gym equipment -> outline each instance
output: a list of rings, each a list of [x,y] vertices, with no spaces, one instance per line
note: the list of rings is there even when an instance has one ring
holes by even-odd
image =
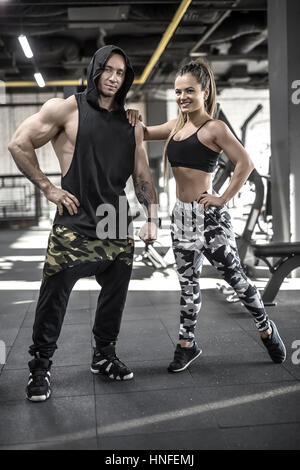
[[[265,195],[264,185],[261,177],[255,168],[247,180],[253,183],[255,190],[255,199],[253,203],[242,234],[236,237],[237,246],[241,262],[246,270],[245,261],[246,255],[251,245],[252,236],[263,207]],[[234,166],[224,151],[219,160],[218,167],[213,180],[213,188],[218,193],[224,184],[231,176],[234,170]],[[226,124],[237,139],[244,146],[246,139],[247,128],[252,119],[263,109],[262,105],[258,105],[245,121],[241,127],[242,135],[242,140],[239,139],[219,104],[218,103],[215,117],[220,120],[226,123]],[[232,288],[219,282],[217,284],[217,288],[225,295],[228,302],[238,302],[239,299]]]
[[[276,305],[275,300],[277,294],[284,280],[292,271],[300,266],[300,242],[288,243],[290,242],[270,242],[266,244],[257,244],[251,243],[251,238],[259,217],[261,213],[264,201],[264,187],[262,178],[256,170],[253,171],[248,179],[255,185],[255,200],[253,204],[243,232],[241,236],[237,238],[237,244],[242,264],[244,263],[246,254],[249,250],[256,259],[261,259],[268,267],[272,275],[269,280],[262,294],[262,299],[265,306],[272,306]],[[214,179],[213,187],[217,192],[231,175],[234,167],[224,152],[221,157],[219,166]],[[217,288],[228,297],[225,299],[229,302],[237,302],[239,300],[231,287],[217,283]],[[245,143],[247,127],[249,123],[262,108],[259,104],[257,107],[246,120],[241,128],[242,132],[242,139],[241,144]],[[223,120],[228,126],[237,138],[238,138],[220,107],[218,110],[219,119]],[[269,259],[271,258],[277,259],[272,265]]]
[[[271,242],[267,244],[259,245],[251,244],[254,255],[266,263],[272,275],[267,284],[262,294],[262,299],[265,306],[273,306],[277,304],[274,301],[283,281],[292,271],[300,266],[300,242],[288,243],[290,242]],[[271,264],[267,258],[279,258],[279,260]]]
[[[159,248],[163,248],[163,246],[158,240],[154,240],[156,241],[145,243],[144,248],[141,254],[134,256],[134,261],[143,262],[145,265],[154,267],[156,269],[162,269],[162,270],[174,265],[175,261],[173,254],[171,246],[164,255],[161,255],[158,250]],[[133,220],[137,219],[141,215],[139,211],[133,216]]]
[[[255,199],[249,214],[242,234],[236,238],[237,245],[242,265],[245,259],[248,248],[250,245],[254,229],[257,223],[262,210],[265,195],[265,191],[261,176],[259,174],[255,168],[247,179],[254,184],[255,190]],[[218,192],[226,181],[231,175],[234,170],[234,166],[226,154],[223,152],[219,160],[218,167],[213,180],[213,187],[216,192]],[[262,105],[258,105],[257,107],[246,120],[241,128],[242,130],[242,142],[237,136],[230,124],[226,116],[218,104],[217,113],[218,118],[224,122],[225,122],[237,139],[244,145],[247,127],[252,119],[259,113],[262,108]]]
[[[135,261],[141,261],[147,265],[152,266],[156,269],[163,269],[167,268],[170,264],[166,261],[165,256],[161,256],[158,252],[156,248],[153,247],[154,243],[159,245],[162,246],[160,242],[156,241],[153,243],[145,243],[145,247],[141,255],[137,255],[135,258]]]

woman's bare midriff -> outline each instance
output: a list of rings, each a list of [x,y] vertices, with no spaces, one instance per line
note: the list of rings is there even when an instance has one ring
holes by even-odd
[[[183,202],[191,202],[199,199],[202,194],[203,193],[211,188],[211,174],[200,170],[193,169],[181,167],[173,167],[172,170],[176,183],[176,194],[179,200]]]

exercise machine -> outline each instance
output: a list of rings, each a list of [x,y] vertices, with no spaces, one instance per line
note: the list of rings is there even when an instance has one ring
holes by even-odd
[[[265,193],[264,186],[262,178],[256,170],[253,170],[248,180],[253,183],[255,188],[255,199],[247,219],[244,230],[241,236],[237,237],[237,244],[242,264],[244,264],[246,254],[249,250],[256,260],[261,260],[268,266],[271,276],[262,293],[262,299],[265,306],[272,306],[276,305],[275,299],[284,280],[293,270],[300,267],[300,242],[288,243],[290,242],[271,242],[263,244],[256,244],[251,241],[252,235],[257,223],[259,227],[259,217],[263,208]],[[217,192],[232,174],[233,166],[227,156],[223,153],[220,160],[220,165],[215,175],[213,187]],[[225,298],[229,302],[237,302],[239,300],[232,288],[218,282],[217,286],[220,291],[229,297]],[[241,128],[242,132],[242,137],[241,144],[245,143],[247,127],[250,122],[262,108],[260,104],[246,120]],[[235,133],[223,112],[219,109],[219,118],[225,122],[237,138]],[[270,183],[267,177],[267,184],[270,188]],[[261,230],[265,235],[265,232]]]
[[[254,256],[264,261],[269,268],[271,276],[262,294],[262,299],[265,306],[272,306],[276,305],[275,300],[277,294],[285,278],[295,269],[300,267],[300,242],[288,243],[290,242],[271,242],[267,244],[251,244]],[[269,260],[271,258],[280,258],[272,264]]]
[[[246,256],[247,251],[251,243],[252,236],[263,207],[265,195],[265,190],[262,178],[259,174],[256,169],[254,169],[247,180],[254,184],[255,198],[249,213],[242,234],[236,237],[237,246],[242,265],[243,264]],[[213,187],[216,192],[219,192],[222,187],[231,176],[234,170],[234,166],[226,154],[223,152],[219,160],[218,167],[213,180]],[[252,119],[261,111],[263,105],[258,105],[257,107],[246,120],[241,128],[242,130],[242,142],[237,136],[220,106],[217,109],[217,115],[219,119],[225,122],[237,139],[243,144],[244,144],[246,137],[246,133],[247,127]]]

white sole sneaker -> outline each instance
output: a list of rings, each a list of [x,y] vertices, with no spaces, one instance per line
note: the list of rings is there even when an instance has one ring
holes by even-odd
[[[51,394],[51,391],[50,391],[46,394],[48,395],[41,395],[29,397],[28,396],[26,397],[29,401],[36,402],[41,402],[45,401],[50,398]]]
[[[116,378],[112,375],[105,374],[101,373],[98,369],[94,369],[91,367],[90,369],[92,373],[97,375],[98,374],[103,375],[108,377],[112,380],[116,380],[120,381],[129,380],[133,379],[134,375],[133,372],[127,375],[122,378],[119,376],[116,377]]]

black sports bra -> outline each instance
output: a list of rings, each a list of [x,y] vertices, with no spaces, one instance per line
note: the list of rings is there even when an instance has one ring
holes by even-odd
[[[170,139],[167,150],[168,159],[172,167],[183,167],[201,170],[205,172],[211,173],[215,170],[220,153],[214,151],[199,141],[197,134],[200,129],[208,122],[212,120],[211,118],[203,123],[197,131],[187,138],[180,141],[175,141],[173,137]]]

